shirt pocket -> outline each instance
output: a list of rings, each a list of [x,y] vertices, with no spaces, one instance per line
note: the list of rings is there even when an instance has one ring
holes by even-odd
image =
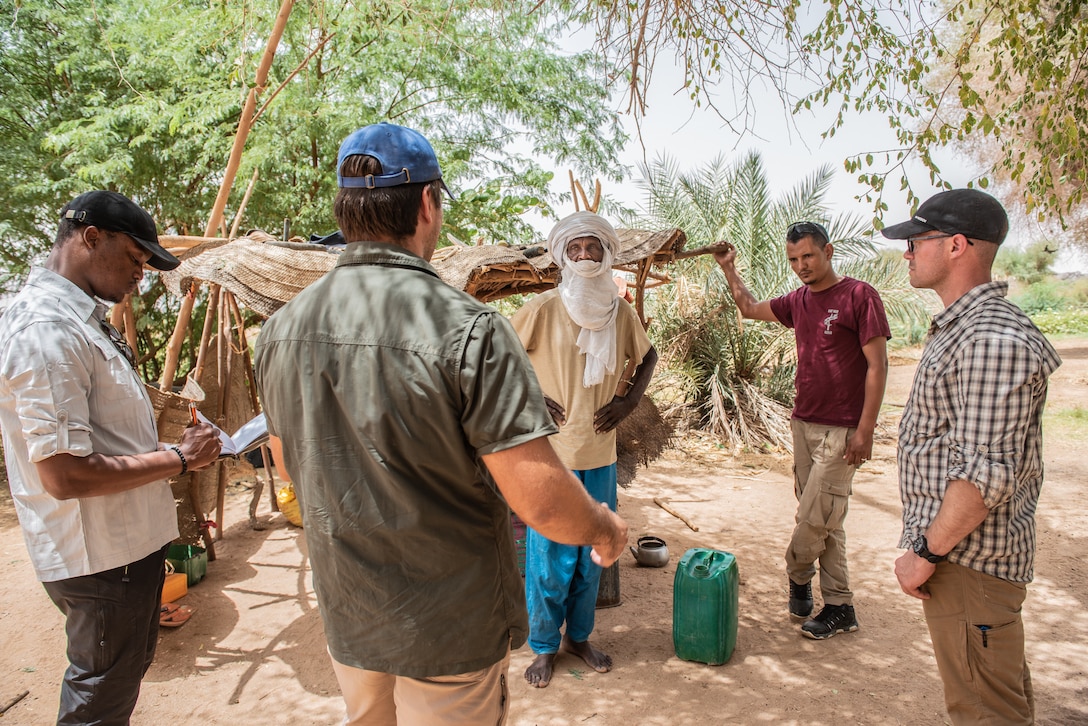
[[[141,388],[143,384],[127,359],[109,341],[96,338],[92,340],[95,346],[94,373],[88,398],[91,420],[98,424],[113,424],[141,419],[147,415],[141,406],[136,405],[141,398]]]

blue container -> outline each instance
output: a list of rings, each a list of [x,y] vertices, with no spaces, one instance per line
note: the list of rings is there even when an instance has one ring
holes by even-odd
[[[727,662],[734,650],[737,639],[739,582],[737,561],[732,554],[711,549],[693,548],[686,552],[680,562],[674,578],[673,627],[674,650],[680,659],[717,665]]]

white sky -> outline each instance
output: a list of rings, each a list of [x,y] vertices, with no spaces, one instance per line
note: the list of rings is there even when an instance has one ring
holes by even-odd
[[[740,158],[751,149],[760,152],[773,197],[785,192],[826,163],[836,172],[826,199],[833,213],[853,213],[868,221],[874,213],[871,203],[855,199],[867,190],[843,169],[843,160],[852,154],[896,148],[896,139],[885,117],[875,113],[854,115],[834,137],[825,141],[819,137],[833,115],[823,108],[794,118],[797,128],[790,128],[788,113],[773,90],[757,94],[755,125],[759,134],[747,133],[744,139],[729,131],[712,109],[696,108],[682,88],[682,74],[662,56],[656,66],[646,114],[642,121],[642,149],[631,115],[619,115],[630,138],[620,162],[631,167],[631,176],[622,184],[603,182],[605,193],[633,207],[639,207],[644,195],[636,183],[638,162],[651,162],[666,153],[685,171],[694,170],[721,153],[729,163]],[[937,160],[946,179],[956,187],[964,186],[981,172],[969,159],[947,152]],[[890,208],[883,216],[885,226],[907,220],[911,214],[897,176],[887,182],[883,200]],[[1006,244],[1017,248],[1043,236],[1038,227],[1014,217]],[[940,190],[929,183],[929,173],[916,163],[907,168],[914,192],[923,199]],[[1088,272],[1088,260],[1063,250],[1054,270]],[[556,168],[553,191],[569,191],[567,168]],[[552,222],[541,220],[540,228],[546,236]],[[592,179],[582,181],[591,195]],[[879,244],[887,241],[877,233],[874,239]],[[560,214],[575,211],[571,208],[557,210]],[[897,247],[902,244],[888,242],[887,246]]]

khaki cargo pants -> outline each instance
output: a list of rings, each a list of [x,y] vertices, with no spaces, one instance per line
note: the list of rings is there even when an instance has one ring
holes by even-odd
[[[849,586],[844,520],[847,514],[852,480],[856,467],[845,462],[843,458],[849,438],[856,429],[815,424],[792,419],[794,457],[795,493],[798,503],[795,528],[785,556],[788,575],[793,582],[804,585],[813,579],[818,561],[820,572],[819,584],[824,605],[853,604],[853,594]]]

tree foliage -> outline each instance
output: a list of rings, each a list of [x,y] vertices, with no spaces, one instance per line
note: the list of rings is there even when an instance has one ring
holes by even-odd
[[[613,114],[607,112],[600,62],[592,53],[560,54],[553,47],[563,24],[493,12],[483,3],[430,0],[311,0],[296,3],[275,58],[259,117],[250,134],[225,218],[231,219],[255,170],[259,177],[245,212],[242,229],[258,227],[277,233],[288,218],[294,234],[325,233],[336,228],[331,212],[336,152],[341,139],[360,125],[386,120],[418,128],[434,143],[448,182],[462,196],[447,209],[447,232],[461,240],[529,240],[535,233],[519,215],[533,206],[546,211],[550,172],[534,159],[546,157],[583,172],[612,177],[623,135]],[[27,260],[48,246],[59,207],[76,193],[96,186],[127,193],[152,212],[164,233],[201,234],[221,182],[242,107],[278,5],[260,0],[225,3],[200,0],[0,0],[0,168],[6,181],[0,188],[0,246],[9,278],[25,270]]]
[[[247,180],[257,178],[239,229],[261,228],[277,235],[288,219],[293,236],[334,231],[335,160],[340,140],[359,126],[386,120],[420,129],[435,145],[447,181],[459,197],[446,208],[445,239],[527,242],[537,235],[521,215],[531,208],[550,213],[548,184],[553,174],[537,160],[545,157],[584,173],[616,179],[616,156],[625,138],[614,115],[606,109],[607,92],[599,59],[593,53],[561,54],[554,44],[566,26],[534,16],[506,16],[484,3],[435,0],[298,0],[279,43],[225,214],[224,234],[237,216]],[[162,233],[203,234],[222,181],[238,125],[279,5],[267,0],[212,2],[205,0],[0,0],[0,170],[6,182],[0,186],[0,289],[11,289],[51,243],[61,205],[89,188],[112,188],[128,195],[153,213]],[[142,370],[148,380],[159,379],[163,354],[178,305],[153,275],[133,298]],[[194,364],[206,299],[200,296],[182,353],[181,376]]]
[[[725,239],[738,247],[738,268],[749,290],[762,301],[787,293],[799,285],[783,250],[785,230],[791,222],[810,220],[825,223],[834,245],[834,265],[837,272],[870,282],[880,291],[890,316],[909,321],[926,316],[923,303],[907,281],[904,267],[878,255],[866,236],[867,223],[853,216],[832,216],[823,200],[833,175],[830,167],[823,167],[780,196],[771,193],[760,157],[751,153],[731,166],[720,157],[691,172],[683,172],[667,156],[644,168],[642,184],[646,192],[645,214],[627,223],[655,228],[676,226],[686,230],[692,248]],[[667,367],[674,376],[670,383],[684,394],[684,404],[693,408],[703,426],[734,446],[789,445],[788,410],[792,402],[795,353],[792,333],[781,325],[741,319],[724,277],[713,258],[705,255],[678,263],[674,282],[656,290],[651,303],[652,331]]]
[[[870,189],[865,196],[874,204],[879,228],[886,183],[898,182],[910,201],[917,202],[903,169],[908,159],[917,159],[929,170],[932,184],[948,186],[933,155],[940,148],[986,140],[994,151],[976,184],[985,188],[992,179],[1012,181],[1029,211],[1067,221],[1083,219],[1088,179],[1088,87],[1088,0],[832,0],[812,5],[796,0],[774,3],[733,0],[710,4],[684,0],[620,3],[603,0],[569,3],[570,10],[597,26],[598,44],[611,66],[623,69],[631,110],[642,112],[655,60],[670,50],[682,60],[689,94],[695,103],[711,105],[736,132],[752,132],[751,97],[769,84],[792,111],[828,105],[838,112],[824,136],[834,135],[855,111],[874,111],[886,116],[899,141],[898,148],[865,151],[845,160],[845,167]]]

